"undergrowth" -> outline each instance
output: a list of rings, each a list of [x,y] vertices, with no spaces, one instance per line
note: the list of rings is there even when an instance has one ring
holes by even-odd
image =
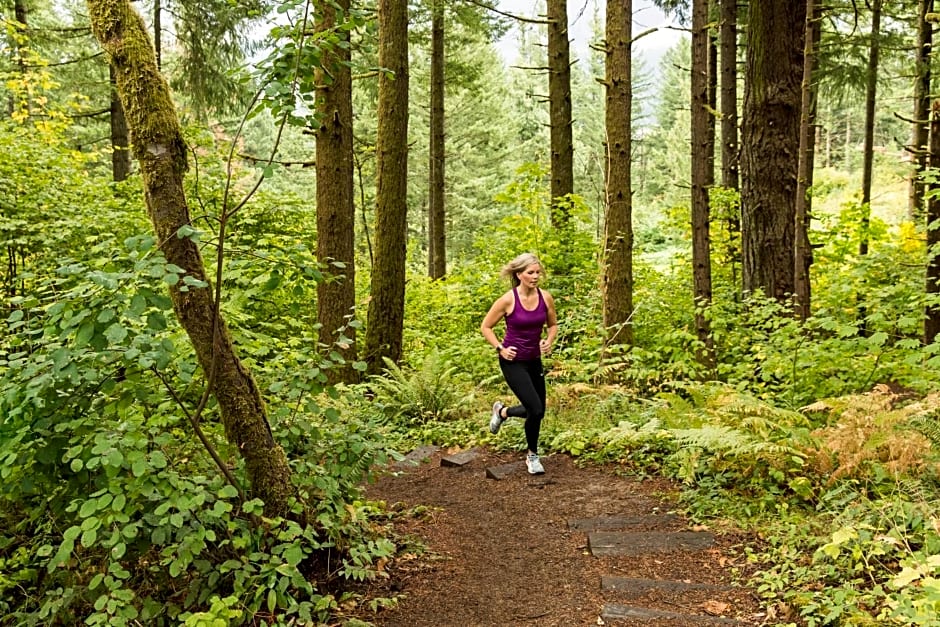
[[[615,464],[628,474],[669,476],[682,486],[680,504],[692,519],[703,522],[729,521],[754,533],[755,541],[748,554],[755,571],[751,584],[764,600],[773,625],[937,625],[940,598],[940,500],[935,496],[940,483],[940,466],[933,445],[940,436],[935,419],[940,412],[940,395],[915,396],[881,384],[864,393],[829,398],[795,409],[778,405],[725,384],[680,384],[651,398],[642,398],[627,386],[553,382],[549,387],[549,415],[543,424],[542,441],[545,452],[564,452],[584,463]],[[520,421],[508,421],[499,439],[486,432],[487,403],[480,401],[503,393],[491,384],[473,387],[465,381],[465,392],[456,403],[466,419],[400,420],[391,426],[400,447],[429,443],[467,448],[483,443],[498,448],[521,449],[524,442]],[[432,377],[395,375],[395,385],[425,385]]]

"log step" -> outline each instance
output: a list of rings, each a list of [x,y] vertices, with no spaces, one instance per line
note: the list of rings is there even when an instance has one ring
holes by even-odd
[[[663,553],[700,550],[710,547],[714,544],[714,535],[708,532],[678,531],[674,532],[593,532],[588,534],[588,543],[592,556],[633,556],[656,553]]]
[[[675,621],[677,625],[687,626],[692,625],[746,625],[746,623],[733,619],[722,617],[699,614],[693,615],[642,607],[637,607],[614,604],[605,604],[600,616],[605,621],[631,620],[636,621],[659,621],[670,620]]]
[[[458,467],[463,466],[478,458],[481,454],[479,450],[474,448],[445,456],[441,458],[440,465],[447,467]]]
[[[677,521],[678,517],[674,514],[668,513],[664,514],[654,514],[642,516],[611,516],[581,519],[568,520],[568,528],[573,531],[599,531],[620,530],[632,527],[660,527]]]

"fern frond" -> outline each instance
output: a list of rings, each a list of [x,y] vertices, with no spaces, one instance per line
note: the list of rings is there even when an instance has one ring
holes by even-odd
[[[722,425],[707,425],[696,429],[673,430],[672,434],[680,446],[699,448],[705,451],[724,456],[737,457],[746,457],[767,462],[778,461],[784,457],[803,457],[803,453],[798,449],[783,443],[761,439],[741,430]]]
[[[455,416],[465,404],[464,399],[469,395],[461,393],[461,388],[457,380],[457,368],[448,364],[445,358],[435,351],[428,354],[419,368],[412,371],[407,371],[385,357],[386,368],[383,375],[373,378],[371,382],[376,393],[376,400],[391,419],[405,418],[413,422],[424,423],[433,420],[447,419]]]

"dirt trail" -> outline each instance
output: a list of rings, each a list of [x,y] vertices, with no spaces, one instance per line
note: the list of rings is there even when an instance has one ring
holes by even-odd
[[[571,458],[562,454],[543,457],[546,475],[528,476],[518,454],[500,454],[482,450],[453,459],[441,451],[420,452],[421,461],[368,487],[368,496],[406,510],[424,504],[424,513],[396,522],[397,530],[421,539],[433,553],[394,561],[389,567],[390,579],[374,594],[404,594],[399,607],[366,618],[383,627],[647,625],[762,625],[765,618],[754,595],[733,584],[733,569],[747,569],[743,556],[744,536],[693,529],[685,519],[670,513],[674,485],[664,480],[641,481],[618,476],[609,469],[576,466]],[[441,458],[454,460],[463,465],[443,466]]]

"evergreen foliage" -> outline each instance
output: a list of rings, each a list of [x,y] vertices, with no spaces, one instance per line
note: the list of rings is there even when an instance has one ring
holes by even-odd
[[[362,499],[362,484],[400,452],[418,444],[513,446],[486,432],[487,400],[505,393],[492,350],[479,337],[479,324],[490,303],[508,288],[497,277],[502,264],[524,250],[540,255],[558,308],[560,333],[548,366],[549,412],[543,428],[546,449],[638,475],[664,475],[682,484],[681,509],[705,524],[734,524],[757,531],[765,544],[753,549],[754,583],[779,624],[935,624],[940,605],[937,428],[940,345],[922,343],[924,227],[907,220],[899,104],[906,101],[903,15],[887,21],[884,98],[876,123],[875,193],[870,208],[858,201],[859,75],[866,43],[842,6],[834,6],[821,57],[820,145],[813,197],[813,316],[800,325],[779,302],[759,294],[740,297],[740,238],[729,225],[741,205],[735,190],[711,190],[714,303],[707,311],[715,343],[716,369],[706,373],[696,359],[688,215],[688,44],[670,49],[652,80],[636,67],[635,110],[651,113],[635,125],[635,345],[614,353],[605,344],[597,261],[603,230],[603,135],[597,58],[581,59],[574,67],[576,194],[569,197],[572,228],[562,233],[550,228],[543,75],[504,63],[491,41],[501,31],[474,11],[449,16],[447,82],[449,275],[431,282],[424,272],[427,67],[421,31],[413,32],[404,359],[359,387],[330,387],[327,374],[343,357],[317,340],[316,285],[331,273],[317,261],[311,161],[313,67],[335,37],[299,44],[296,22],[274,29],[270,54],[255,75],[262,105],[237,133],[223,116],[244,101],[226,73],[243,52],[234,22],[254,16],[249,5],[214,6],[180,25],[179,35],[208,49],[186,48],[166,63],[182,105],[201,111],[186,130],[193,168],[186,184],[195,219],[187,233],[206,251],[216,250],[227,187],[245,193],[263,172],[266,183],[230,222],[220,274],[222,309],[240,353],[261,387],[276,439],[287,453],[312,524],[259,518],[264,505],[244,493],[245,469],[228,443],[211,399],[196,424],[191,419],[206,379],[173,316],[166,286],[203,287],[165,259],[146,226],[137,179],[111,185],[106,152],[98,149],[103,126],[88,115],[106,100],[104,59],[72,63],[87,37],[79,11],[69,3],[32,12],[28,37],[8,27],[3,34],[0,183],[0,285],[4,326],[0,351],[0,625],[316,624],[393,601],[358,598],[344,582],[383,576],[381,564],[404,548],[381,524],[391,514]],[[341,26],[353,32],[356,116],[358,309],[348,323],[359,328],[368,294],[375,197],[375,25],[368,6]],[[523,27],[516,66],[544,66],[537,28]],[[213,84],[194,91],[195,71],[183,61],[211,64]],[[213,50],[212,28],[224,29],[226,50]],[[855,254],[863,236],[871,243],[865,259]],[[279,127],[272,112],[295,123]],[[873,215],[864,233],[860,215]]]

